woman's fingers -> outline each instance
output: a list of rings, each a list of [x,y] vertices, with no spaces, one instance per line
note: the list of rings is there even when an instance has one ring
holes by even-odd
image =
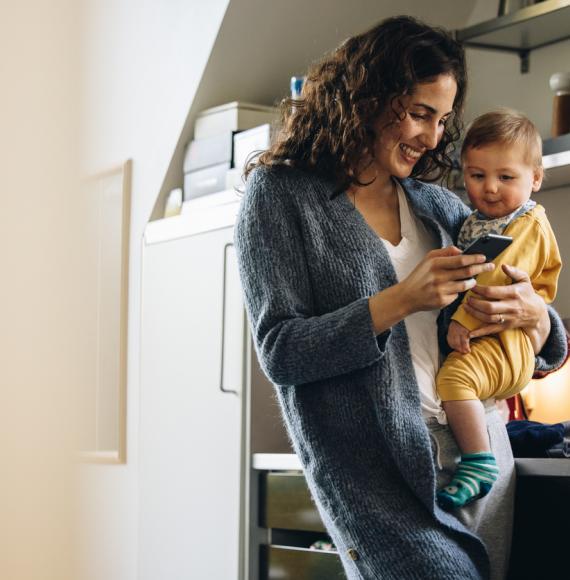
[[[459,255],[461,256],[443,257],[433,259],[432,271],[441,273],[444,278],[451,280],[461,280],[473,278],[484,272],[490,271],[494,269],[495,265],[491,263],[485,263],[484,256],[481,256],[481,260],[477,255]]]
[[[530,279],[528,273],[515,267],[507,265],[501,265],[505,274],[510,277],[513,281],[512,285],[496,286],[485,286],[477,285],[473,290],[473,292],[488,300],[502,300],[511,299],[518,300],[520,297],[520,293],[530,287]]]
[[[430,302],[432,305],[430,309],[437,308],[443,308],[456,300],[460,293],[466,292],[473,287],[476,283],[474,279],[466,279],[468,280],[450,281],[437,287],[433,286],[431,287]]]
[[[432,250],[427,253],[426,257],[437,257],[456,256],[462,254],[461,250],[455,246],[448,246],[443,248]]]
[[[500,332],[505,329],[504,325],[500,324],[488,324],[470,332],[469,337],[472,339],[492,334],[496,334]]]
[[[485,263],[481,264],[475,264],[464,267],[453,271],[453,275],[454,279],[473,278],[484,272],[490,271],[494,269],[495,265],[491,263]]]
[[[530,282],[530,278],[527,272],[516,267],[504,264],[506,265],[502,265],[503,272],[513,280],[513,283],[524,282]]]
[[[437,266],[447,270],[455,270],[459,268],[463,268],[475,265],[480,265],[485,264],[485,256],[481,254],[471,255],[463,254],[455,255],[439,256],[434,256],[434,262]]]
[[[481,300],[471,297],[463,306],[467,313],[482,321],[484,325],[470,333],[470,338],[475,338],[491,334],[495,334],[511,327],[511,318],[507,312],[510,308],[509,302],[494,302],[486,300]]]
[[[478,302],[490,302],[502,300],[518,299],[519,295],[519,287],[516,285],[498,286],[488,286],[476,285],[473,289],[473,293],[483,298],[480,300],[472,298]]]
[[[445,290],[447,294],[457,294],[465,292],[475,287],[476,283],[475,278],[469,278],[456,281],[451,281],[446,285]]]
[[[505,324],[510,314],[514,313],[516,309],[513,303],[507,300],[497,301],[481,300],[470,296],[464,304],[466,310],[484,322],[496,324]]]
[[[503,300],[499,305],[499,300],[494,301],[485,299],[480,299],[470,296],[467,300],[465,306],[483,314],[488,315],[492,315],[498,313],[498,309],[500,308],[504,309],[505,305]],[[477,292],[478,286],[473,287],[473,292]]]

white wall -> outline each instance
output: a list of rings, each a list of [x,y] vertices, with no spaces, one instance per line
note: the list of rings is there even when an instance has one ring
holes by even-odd
[[[85,378],[84,365],[82,279],[76,275],[82,266],[83,226],[87,218],[85,205],[77,195],[76,152],[78,129],[75,107],[78,99],[79,30],[75,24],[80,18],[80,5],[74,0],[25,0],[17,3],[3,3],[0,20],[0,67],[2,82],[0,114],[0,260],[2,271],[0,286],[0,578],[15,580],[75,580],[71,557],[74,552],[72,523],[73,491],[71,467],[74,445],[75,391]]]
[[[536,124],[544,140],[550,136],[553,95],[549,87],[549,78],[554,72],[569,71],[570,53],[570,39],[562,42],[533,51],[530,56],[530,71],[521,75],[519,57],[515,54],[484,50],[468,49],[467,53],[470,85],[467,99],[466,120],[470,120],[477,115],[498,106],[507,106],[515,108],[527,114]],[[563,260],[567,264],[561,273],[558,295],[554,305],[563,317],[570,317],[570,231],[568,227],[570,220],[570,183],[567,187],[541,192],[535,195],[534,200],[544,205],[558,240]],[[480,0],[473,13],[469,25],[495,17],[498,3],[487,0]]]
[[[82,524],[85,531],[82,558],[85,578],[91,580],[134,580],[137,576],[136,565],[137,559],[138,379],[140,307],[141,251],[142,234],[164,177],[229,0],[95,0],[87,3],[84,75],[84,171],[89,174],[114,166],[129,158],[133,158],[133,179],[131,225],[131,253],[130,274],[127,421],[127,465],[85,466],[82,476],[83,506]]]

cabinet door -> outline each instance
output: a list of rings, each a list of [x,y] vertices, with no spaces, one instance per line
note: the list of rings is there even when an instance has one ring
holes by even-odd
[[[245,319],[230,228],[146,246],[143,257],[140,420],[140,468],[139,579],[146,580],[231,580],[240,577],[241,502],[243,441],[242,400]]]

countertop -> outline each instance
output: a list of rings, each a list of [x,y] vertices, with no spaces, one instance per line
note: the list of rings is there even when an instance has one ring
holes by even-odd
[[[515,463],[518,477],[570,477],[570,459],[528,458],[516,458]],[[259,453],[253,455],[252,466],[255,470],[297,471],[302,469],[299,459],[295,454],[273,454]]]

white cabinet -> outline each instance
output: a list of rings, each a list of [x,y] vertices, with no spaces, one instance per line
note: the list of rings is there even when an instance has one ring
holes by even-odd
[[[143,251],[143,271],[141,345],[139,536],[139,580],[237,580],[242,578],[244,525],[244,403],[245,319],[232,243],[233,227],[212,230],[170,239],[146,239]]]

